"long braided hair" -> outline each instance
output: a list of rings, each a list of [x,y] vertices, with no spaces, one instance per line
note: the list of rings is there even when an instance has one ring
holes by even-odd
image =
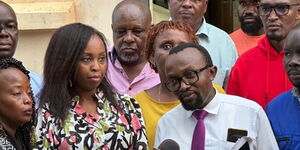
[[[32,113],[32,119],[28,122],[22,125],[18,128],[16,133],[20,133],[20,135],[24,143],[24,146],[28,149],[30,149],[31,142],[30,144],[32,132],[32,127],[34,126],[35,118],[35,113]],[[23,72],[28,78],[30,81],[29,72],[22,64],[22,62],[15,59],[11,57],[9,57],[7,58],[0,59],[0,70],[6,69],[9,68],[15,68]],[[35,103],[33,97],[33,95],[31,95],[32,101],[33,101],[32,105],[32,109],[35,110]]]

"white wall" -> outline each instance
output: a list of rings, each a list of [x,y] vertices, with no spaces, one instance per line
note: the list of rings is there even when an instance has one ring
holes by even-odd
[[[15,57],[23,62],[26,67],[31,70],[40,74],[42,74],[43,64],[43,60],[45,52],[49,42],[52,35],[55,31],[55,29],[38,29],[34,30],[21,30],[19,33],[19,40],[16,52]],[[112,11],[115,6],[121,0],[74,0],[75,4],[76,21],[84,23],[92,26],[104,33],[110,44],[112,43],[111,18]],[[21,0],[15,1],[7,0],[6,2],[10,3],[21,2],[28,2],[32,3],[36,1],[30,0],[32,1],[26,0]],[[39,0],[45,2],[58,1],[60,0]]]
[[[10,4],[23,2],[27,3],[42,2],[57,2],[70,1],[74,1],[75,5],[75,21],[80,22],[90,25],[94,27],[103,33],[106,37],[110,45],[113,45],[112,39],[111,20],[111,16],[113,9],[121,0],[3,0]],[[15,56],[18,59],[22,61],[27,68],[42,75],[43,64],[43,60],[45,52],[49,42],[52,35],[55,31],[55,29],[47,29],[25,30],[21,30],[19,33],[19,40]],[[156,7],[154,8],[153,17],[154,15],[153,22],[156,23],[162,20],[169,18],[167,10]],[[17,11],[17,17],[20,16]],[[22,19],[21,17],[17,19]],[[152,8],[152,5],[149,6]],[[152,0],[149,1],[152,2]]]

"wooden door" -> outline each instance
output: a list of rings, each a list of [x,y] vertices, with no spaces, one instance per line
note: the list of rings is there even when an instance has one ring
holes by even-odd
[[[208,0],[208,9],[205,16],[206,16],[207,22],[208,22],[224,30],[228,33],[231,33],[233,30],[233,0]]]

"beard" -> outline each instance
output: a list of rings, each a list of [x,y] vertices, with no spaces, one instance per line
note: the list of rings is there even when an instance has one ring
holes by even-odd
[[[239,19],[241,23],[241,27],[242,31],[250,35],[259,35],[259,31],[263,28],[263,24],[259,16],[249,15],[249,14],[247,15],[246,13],[246,15],[239,17]],[[246,18],[251,18],[249,17],[254,18],[254,22],[249,23],[244,21]]]
[[[196,98],[192,100],[188,100],[188,101],[182,99],[182,97],[179,98],[180,102],[181,100],[182,106],[185,108],[183,109],[190,110],[195,110],[201,108],[201,105],[202,107],[204,101],[202,95],[201,97],[200,93],[196,92],[193,93],[196,95]]]
[[[281,32],[277,30],[278,31],[270,31],[266,30],[266,34],[269,40],[277,41],[281,41],[285,39],[287,37],[281,33]]]
[[[142,56],[137,53],[130,53],[132,54],[124,53],[119,54],[121,55],[117,55],[117,57],[121,64],[128,66],[136,65],[140,60],[141,57],[144,57]]]

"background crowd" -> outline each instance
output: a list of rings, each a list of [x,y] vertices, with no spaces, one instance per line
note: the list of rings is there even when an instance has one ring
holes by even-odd
[[[112,21],[113,45],[108,45],[104,34],[91,26],[80,23],[68,24],[57,29],[50,40],[44,58],[43,77],[26,69],[21,62],[13,58],[18,43],[18,23],[15,12],[7,3],[0,1],[0,150],[13,149],[19,150],[40,149],[95,149],[112,150],[123,149],[144,150],[156,148],[169,139],[174,140],[182,150],[229,150],[236,147],[243,139],[248,139],[242,148],[262,150],[300,150],[300,91],[300,29],[300,0],[239,0],[238,13],[241,28],[230,34],[206,22],[204,15],[207,9],[208,0],[167,0],[171,19],[152,25],[151,13],[148,6],[138,0],[123,0],[115,7],[111,16]]]

